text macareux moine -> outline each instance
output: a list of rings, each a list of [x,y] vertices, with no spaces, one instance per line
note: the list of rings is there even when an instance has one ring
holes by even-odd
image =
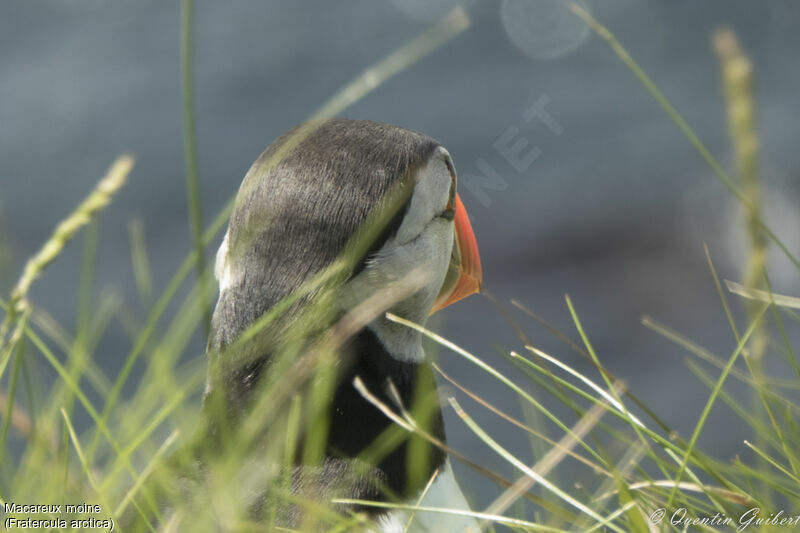
[[[6,514],[16,513],[17,514],[59,514],[63,513],[90,514],[97,514],[102,511],[101,506],[87,503],[75,504],[17,504],[12,502],[4,503],[4,510]]]

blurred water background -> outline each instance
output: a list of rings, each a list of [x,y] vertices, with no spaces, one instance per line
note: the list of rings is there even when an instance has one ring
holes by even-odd
[[[740,281],[745,247],[737,204],[681,133],[608,46],[556,0],[486,2],[467,3],[470,28],[348,109],[343,115],[398,124],[434,136],[452,153],[462,182],[461,195],[471,215],[483,259],[485,289],[507,308],[514,297],[572,338],[578,338],[563,299],[569,293],[601,359],[681,435],[690,434],[709,392],[686,368],[684,351],[640,325],[642,315],[650,315],[724,357],[737,345],[722,310],[702,248],[707,242],[720,276]],[[130,181],[100,222],[97,288],[114,287],[138,311],[127,226],[132,219],[142,219],[157,292],[191,250],[184,177],[178,45],[179,3],[150,0],[6,0],[0,8],[0,204],[12,255],[4,256],[3,293],[56,224],[87,194],[117,154],[129,151],[138,161]],[[196,117],[203,209],[208,223],[233,195],[249,165],[274,138],[306,117],[350,79],[425,29],[457,3],[451,0],[231,1],[196,1]],[[795,253],[800,249],[800,222],[797,211],[800,125],[800,6],[792,0],[624,1],[581,2],[616,35],[727,169],[732,159],[717,61],[709,42],[713,30],[730,25],[753,60],[767,222]],[[436,317],[431,324],[449,338],[498,367],[513,372],[500,353],[523,348],[514,330],[487,297],[474,296]],[[68,327],[74,327],[82,248],[75,242],[34,287],[31,299]],[[522,416],[514,394],[452,353],[432,349],[449,374],[504,409]],[[722,406],[706,426],[699,443],[725,459],[743,451],[746,432]],[[586,361],[521,312],[510,311],[536,346],[589,373]],[[453,446],[510,476],[512,472],[447,411],[448,437]],[[507,447],[534,462],[528,439],[465,399],[461,402]],[[130,338],[117,322],[100,343],[101,367],[114,377],[130,347]],[[772,250],[774,291],[797,295],[798,274]],[[486,500],[496,492],[477,473],[458,467],[471,498]],[[501,177],[494,188],[474,186],[476,177],[494,173]],[[190,352],[201,358],[205,339],[198,328]],[[46,384],[56,377],[42,364]],[[502,155],[519,141],[517,156]]]

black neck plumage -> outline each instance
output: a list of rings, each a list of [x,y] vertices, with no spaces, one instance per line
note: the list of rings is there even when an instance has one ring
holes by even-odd
[[[353,339],[348,347],[349,364],[344,365],[333,400],[326,453],[331,457],[350,458],[359,456],[396,424],[374,404],[366,399],[353,387],[353,381],[357,375],[368,391],[382,404],[400,415],[397,399],[425,432],[441,443],[445,442],[444,424],[432,368],[428,362],[417,363],[401,361],[392,356],[370,329],[364,329]],[[403,432],[402,440],[373,465],[379,470],[385,486],[376,488],[374,494],[360,494],[362,499],[383,500],[393,497],[406,498],[418,494],[436,469],[444,463],[446,452],[423,437]],[[390,381],[398,395],[390,393]]]
[[[323,462],[312,470],[303,465],[303,438],[295,456],[297,465],[293,484],[295,493],[327,499],[336,497],[375,501],[405,501],[418,495],[433,474],[445,461],[446,453],[430,440],[403,430],[373,403],[365,398],[352,384],[357,376],[370,394],[385,407],[402,416],[399,404],[430,437],[443,444],[445,440],[444,424],[432,368],[429,362],[404,362],[392,356],[372,330],[365,327],[343,347],[337,367],[337,382],[328,417],[328,431]],[[271,358],[267,355],[233,372],[226,381],[225,394],[228,398],[224,425],[235,426],[250,405],[268,369]],[[381,514],[381,509],[367,506],[354,506],[349,509],[365,512],[373,516]],[[286,522],[295,523],[296,516]]]

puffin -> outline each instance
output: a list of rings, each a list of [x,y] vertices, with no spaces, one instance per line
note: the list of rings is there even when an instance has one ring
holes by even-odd
[[[292,394],[313,394],[313,379],[291,381],[297,362],[333,330],[338,331],[335,356],[327,361],[332,370],[321,454],[313,464],[304,464],[305,434],[299,437],[290,475],[292,495],[329,505],[342,499],[389,505],[332,504],[342,514],[357,512],[368,517],[371,531],[383,533],[480,531],[477,522],[467,515],[408,510],[413,505],[469,511],[469,506],[454,476],[450,460],[442,446],[446,441],[442,410],[432,367],[424,352],[421,333],[392,320],[392,314],[423,326],[430,315],[480,290],[483,274],[476,239],[466,210],[457,192],[457,176],[451,154],[433,138],[409,129],[371,121],[336,118],[301,124],[278,137],[251,166],[240,186],[226,232],[216,256],[214,272],[220,286],[207,345],[209,367],[203,406],[219,427],[234,428],[255,410],[270,411],[259,392],[269,384],[289,387]],[[418,415],[428,439],[404,432],[391,449],[365,459],[365,453],[407,413]],[[280,527],[297,528],[304,524],[302,504],[282,503],[276,518]],[[260,516],[270,497],[265,495],[253,514]],[[393,502],[407,505],[392,509]]]

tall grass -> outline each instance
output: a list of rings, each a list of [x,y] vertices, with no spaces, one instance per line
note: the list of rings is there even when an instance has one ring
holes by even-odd
[[[198,278],[204,289],[207,282],[204,275],[206,270],[205,249],[202,241],[203,219],[199,177],[193,89],[194,83],[193,68],[194,0],[181,0],[180,43],[181,79],[184,127],[183,128],[187,200],[192,240],[197,260]],[[203,295],[200,303],[203,313],[203,327],[206,337],[210,331],[211,313],[210,302]],[[201,294],[208,292],[201,289]]]
[[[93,223],[131,169],[130,159],[120,159],[100,185],[28,263],[6,302],[0,337],[0,410],[4,416],[0,436],[0,503],[99,504],[101,511],[45,512],[32,518],[113,520],[117,531],[262,531],[279,521],[289,503],[304,510],[299,530],[353,531],[371,527],[365,514],[345,512],[348,505],[398,507],[419,513],[456,513],[447,509],[362,501],[301,499],[290,488],[295,447],[304,440],[304,463],[319,463],[337,354],[348,337],[414,287],[413,275],[319,333],[314,326],[329,319],[330,282],[340,277],[356,250],[253,325],[241,342],[250,342],[298,298],[311,291],[320,293],[300,324],[298,335],[283,344],[254,401],[257,406],[234,428],[219,427],[213,401],[204,417],[197,402],[206,374],[206,360],[198,355],[183,363],[190,339],[206,320],[213,282],[202,262],[205,248],[221,233],[233,203],[229,203],[203,232],[194,150],[191,96],[191,1],[183,2],[183,68],[188,193],[193,231],[192,251],[164,287],[154,288],[145,239],[139,223],[130,225],[131,257],[144,318],[113,294],[91,298],[98,226]],[[587,357],[597,371],[585,375],[527,341],[522,323],[519,348],[506,354],[516,372],[500,372],[481,357],[421,326],[389,314],[391,320],[414,329],[441,345],[448,357],[462,358],[524,405],[525,421],[501,410],[497,398],[482,398],[448,375],[445,362],[436,370],[460,392],[447,402],[467,428],[515,473],[509,478],[452,448],[446,450],[500,488],[500,495],[488,505],[470,512],[487,529],[526,531],[727,531],[752,518],[750,529],[786,531],[786,524],[757,524],[749,509],[760,509],[763,518],[783,510],[783,519],[800,514],[800,429],[797,424],[800,372],[788,334],[799,322],[789,297],[772,294],[768,281],[765,248],[771,240],[798,266],[797,260],[762,220],[753,155],[739,157],[740,182],[730,177],[616,38],[585,11],[571,6],[632,71],[744,208],[751,238],[750,273],[732,302],[708,252],[708,263],[735,346],[728,354],[715,354],[652,317],[641,322],[690,356],[688,366],[709,390],[707,401],[693,415],[698,421],[686,440],[656,415],[663,408],[646,405],[606,368],[581,318],[580,306],[566,300],[575,331],[559,332],[522,304],[514,303],[525,320],[541,323],[563,342],[563,350]],[[346,85],[313,115],[316,120],[331,117],[470,26],[467,14],[459,9]],[[29,288],[78,231],[88,227],[75,331],[63,326],[28,299]],[[725,403],[750,431],[749,454],[730,462],[701,447],[701,438],[718,403]],[[397,414],[356,381],[363,395],[397,422],[364,453],[373,461],[409,437],[445,446],[428,432],[423,406],[429,397]],[[110,378],[99,369],[97,347],[112,321],[120,321],[130,335],[130,349],[118,374]],[[531,439],[543,453],[534,465],[524,462],[477,422],[480,409],[504,420],[520,439]],[[752,93],[738,89],[729,62],[745,57],[728,42],[720,47],[731,117],[740,117],[734,106],[752,105]],[[760,361],[781,356],[797,374],[777,377],[764,374]],[[754,128],[732,120],[733,139],[740,153],[756,139]],[[37,378],[42,364],[57,372],[57,383],[46,390]],[[749,309],[745,323],[736,322],[731,308],[743,304]],[[568,468],[583,480],[578,487],[557,475]],[[755,401],[744,404],[732,390],[747,387]],[[315,127],[313,122],[286,145],[288,151]],[[192,288],[180,303],[173,301],[184,284]],[[377,220],[363,230],[367,236],[381,226]],[[170,304],[179,304],[173,316],[166,315]],[[314,333],[316,341],[309,349],[306,337]],[[31,514],[10,513],[24,520]],[[199,281],[188,280],[196,269]],[[542,394],[528,394],[532,385]]]

